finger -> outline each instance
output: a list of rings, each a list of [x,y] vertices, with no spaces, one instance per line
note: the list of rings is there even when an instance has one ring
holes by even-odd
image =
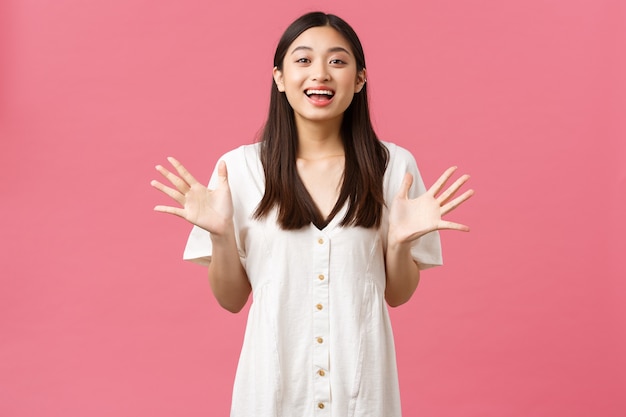
[[[169,206],[158,205],[154,207],[154,211],[170,214],[172,214],[182,218],[185,218],[185,213],[183,209]]]
[[[160,191],[167,195],[171,198],[178,202],[179,204],[184,205],[185,199],[183,194],[178,191],[171,188],[153,179],[150,184],[155,188]]]
[[[226,164],[224,161],[220,161],[218,165],[218,176],[227,178],[228,175],[227,170]]]
[[[226,182],[227,184],[228,178],[228,173],[226,164],[223,160],[218,163],[218,176],[220,180],[220,182]]]
[[[413,175],[407,172],[404,177],[403,179],[396,197],[402,199],[408,199],[408,193],[411,187],[413,182]]]
[[[466,225],[448,221],[441,221],[436,229],[441,230],[455,230],[459,231],[468,232],[470,231],[470,228]]]
[[[464,202],[474,195],[474,190],[470,189],[461,195],[443,206],[442,206],[441,210],[441,214],[444,215],[455,209],[457,207]]]
[[[187,192],[190,188],[190,184],[189,184],[179,177],[172,173],[161,165],[158,165],[154,168],[162,175],[179,190],[183,194]]]
[[[167,157],[168,161],[172,164],[181,177],[191,186],[197,183],[199,183],[179,161],[172,157]]]
[[[445,184],[455,171],[456,171],[457,167],[455,166],[447,169],[439,178],[430,188],[427,192],[434,196],[435,195],[439,193]]]
[[[469,175],[464,175],[458,179],[440,195],[437,199],[440,205],[445,204],[450,198],[454,196],[454,195],[464,183],[468,181],[470,177]]]

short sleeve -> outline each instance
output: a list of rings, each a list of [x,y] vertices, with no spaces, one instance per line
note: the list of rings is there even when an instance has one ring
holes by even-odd
[[[189,261],[196,263],[203,266],[207,266],[210,264],[212,251],[212,242],[209,232],[197,226],[193,226],[188,238],[183,255],[183,259]],[[217,169],[219,162],[217,162],[211,177],[208,186],[209,189],[215,189],[218,180]]]
[[[212,247],[212,242],[210,238],[210,233],[205,230],[198,227],[194,226],[191,231],[186,244],[183,255],[183,259],[189,261],[205,266],[209,265],[211,259]]]
[[[408,172],[412,174],[414,180],[411,188],[409,191],[409,198],[413,199],[426,192],[425,186],[414,157],[409,151],[396,145],[392,144],[386,143],[390,153],[390,159],[386,174],[386,200],[389,207],[399,189],[405,174]],[[411,250],[412,257],[418,263],[420,270],[443,265],[440,236],[438,231],[434,231],[421,237],[413,243]]]
[[[258,146],[242,146],[226,153],[217,162],[208,185],[208,189],[216,189],[219,179],[217,167],[222,160],[226,163],[228,170],[228,180],[233,201],[233,225],[235,229],[235,238],[240,259],[245,268],[246,255],[243,245],[245,238],[245,226],[252,209],[257,203],[250,195],[255,195],[258,185],[257,177],[262,173],[258,156]],[[210,265],[212,252],[212,240],[209,232],[194,225],[191,231],[184,250],[183,259],[205,266]]]

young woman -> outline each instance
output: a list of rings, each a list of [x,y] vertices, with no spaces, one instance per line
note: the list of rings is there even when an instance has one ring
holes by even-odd
[[[409,152],[393,144],[379,141],[372,127],[368,108],[366,70],[363,49],[353,29],[339,17],[317,12],[304,15],[290,25],[280,40],[275,54],[269,116],[259,143],[240,147],[221,157],[208,187],[201,185],[176,159],[168,158],[177,175],[158,165],[157,169],[174,187],[152,181],[152,185],[176,201],[181,207],[157,206],[154,210],[179,216],[194,224],[183,258],[207,265],[211,288],[220,305],[234,313],[242,309],[252,291],[253,297],[234,387],[231,417],[355,416],[392,417],[401,415],[393,338],[386,305],[397,306],[408,301],[417,287],[421,269],[442,264],[438,229],[470,230],[465,225],[444,221],[441,217],[472,196],[472,189],[454,197],[469,176],[462,176],[446,189],[445,185],[456,169],[450,167],[428,191],[424,187],[414,159]]]

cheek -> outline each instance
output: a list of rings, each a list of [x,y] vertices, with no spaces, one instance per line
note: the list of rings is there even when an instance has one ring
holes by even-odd
[[[353,74],[341,74],[341,77],[336,81],[340,82],[343,88],[352,92],[354,92],[358,82],[358,77]]]
[[[283,82],[284,88],[288,91],[300,90],[302,88],[303,78],[300,74],[291,72],[285,74],[283,78]]]
[[[344,89],[346,95],[352,96],[357,93],[357,84],[356,80],[352,79],[347,79],[343,85],[343,89]]]
[[[290,107],[294,108],[294,106],[298,101],[302,99],[300,92],[296,89],[287,87],[284,93],[288,103],[289,103]]]

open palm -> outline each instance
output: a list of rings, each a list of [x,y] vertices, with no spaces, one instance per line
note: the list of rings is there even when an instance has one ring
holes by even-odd
[[[199,227],[204,229],[216,235],[223,235],[232,223],[233,209],[232,199],[227,177],[227,168],[224,162],[220,162],[218,166],[218,174],[219,180],[215,189],[211,190],[197,181],[179,161],[171,157],[167,159],[176,170],[178,176],[159,165],[155,168],[175,187],[169,187],[155,180],[151,181],[151,185],[176,201],[182,207],[159,205],[154,208],[155,211],[176,215]]]
[[[390,209],[389,222],[389,241],[396,243],[404,243],[412,241],[432,231],[446,229],[464,231],[469,231],[469,227],[461,224],[443,220],[442,216],[453,210],[473,195],[473,190],[468,190],[458,197],[454,197],[459,188],[469,179],[469,175],[463,175],[444,191],[440,192],[455,171],[456,167],[448,168],[444,173],[428,191],[415,199],[408,199],[408,193],[413,181],[412,175],[407,173],[402,183],[400,190],[394,199]]]

